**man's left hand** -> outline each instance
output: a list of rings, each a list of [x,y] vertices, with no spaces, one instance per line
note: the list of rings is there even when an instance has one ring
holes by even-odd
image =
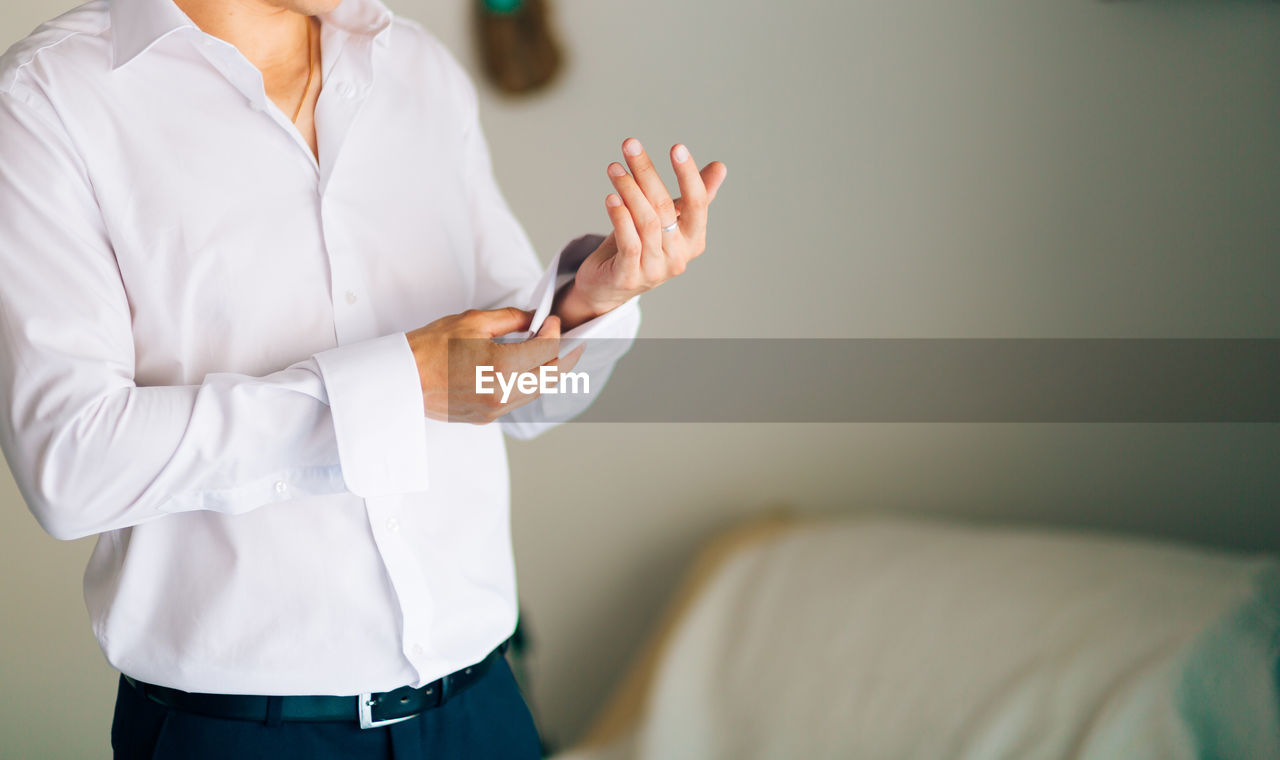
[[[607,195],[606,208],[614,229],[579,267],[573,285],[562,294],[555,310],[567,329],[608,311],[682,273],[689,262],[705,250],[707,211],[728,171],[724,164],[715,160],[699,171],[684,144],[673,145],[670,156],[682,196],[673,200],[639,141],[629,137],[621,147],[630,172],[616,161],[608,165],[608,174],[617,192]]]

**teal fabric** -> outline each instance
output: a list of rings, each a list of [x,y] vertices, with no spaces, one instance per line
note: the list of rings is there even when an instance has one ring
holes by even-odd
[[[1177,706],[1202,760],[1280,758],[1280,565],[1272,565],[1255,577],[1254,595],[1204,633],[1188,653],[1177,688]]]
[[[481,0],[485,10],[492,13],[501,14],[511,13],[519,9],[523,5],[523,0]]]

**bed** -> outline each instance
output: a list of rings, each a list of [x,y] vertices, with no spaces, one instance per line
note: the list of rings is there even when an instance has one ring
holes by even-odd
[[[791,758],[1122,758],[1126,760],[1200,758],[1280,759],[1277,653],[1280,649],[1280,565],[1273,556],[1240,554],[1181,544],[1070,531],[875,517],[815,518],[769,515],[719,535],[700,552],[655,630],[580,742],[555,756],[555,760],[642,760]]]

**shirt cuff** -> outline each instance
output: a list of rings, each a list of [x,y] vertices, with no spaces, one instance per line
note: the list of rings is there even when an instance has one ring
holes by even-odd
[[[513,341],[527,340],[537,334],[546,318],[550,315],[556,294],[560,288],[573,280],[580,265],[603,241],[605,237],[595,234],[587,234],[570,241],[553,259],[534,288],[527,309],[533,311],[530,327],[527,331],[511,337]]]
[[[427,490],[428,472],[425,412],[417,365],[405,334],[398,333],[319,352],[315,357],[324,382],[331,411],[343,479],[351,492],[364,498]]]

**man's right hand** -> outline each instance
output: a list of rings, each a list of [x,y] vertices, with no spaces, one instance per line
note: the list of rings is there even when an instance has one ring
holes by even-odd
[[[557,361],[560,342],[560,324],[557,316],[548,317],[535,337],[522,343],[496,343],[494,337],[529,329],[533,313],[510,307],[496,310],[472,310],[444,317],[406,334],[418,367],[426,413],[431,419],[486,424],[537,398],[538,393],[526,394],[513,390],[504,404],[499,394],[476,394],[476,366],[490,366],[503,375],[522,372],[537,372],[541,365],[555,367],[557,372],[567,372],[573,368],[581,354],[582,346]]]

